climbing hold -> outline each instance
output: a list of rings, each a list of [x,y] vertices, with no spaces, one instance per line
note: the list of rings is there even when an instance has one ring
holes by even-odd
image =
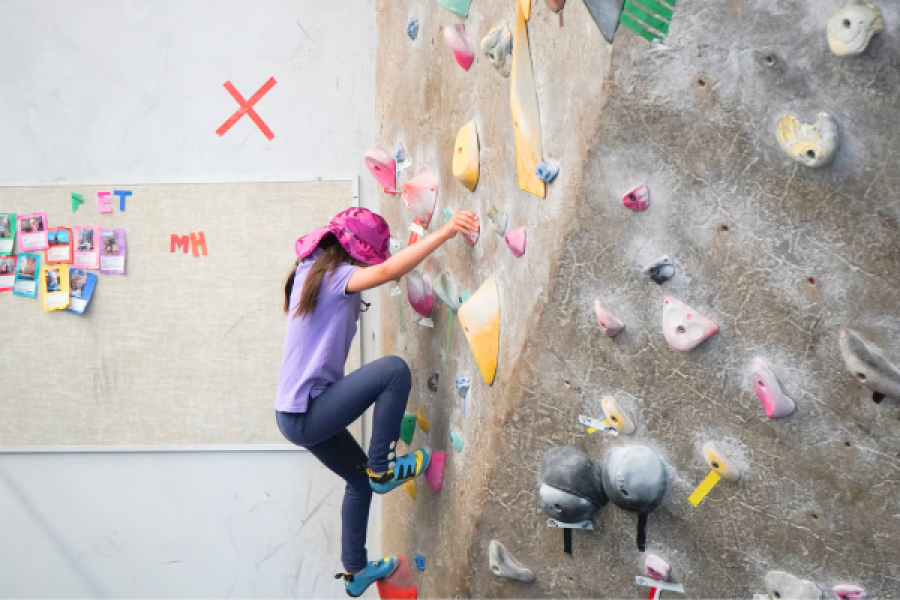
[[[535,170],[535,175],[541,180],[546,183],[550,183],[554,181],[558,175],[560,170],[558,166],[547,161],[543,161],[538,164]]]
[[[658,284],[664,283],[672,278],[675,273],[674,261],[669,256],[665,255],[646,266],[643,271],[649,275],[652,281]]]
[[[438,392],[439,373],[435,373],[429,377],[427,381],[427,386],[429,390],[433,392]]]
[[[546,184],[535,175],[536,166],[542,161],[542,146],[539,113],[526,24],[530,11],[530,6],[524,7],[531,0],[520,0],[517,5],[514,35],[510,92],[510,103],[514,129],[517,173],[520,188],[541,198],[545,198]]]
[[[463,441],[461,435],[455,431],[451,431],[450,436],[452,444],[454,448],[458,453],[462,451],[463,447]]]
[[[563,523],[578,523],[590,520],[595,513],[607,503],[607,496],[604,491],[600,466],[584,453],[570,446],[562,446],[549,449],[544,455],[541,464],[539,494],[544,512],[554,519]]]
[[[663,328],[666,339],[671,346],[677,350],[682,351],[691,350],[718,331],[718,326],[711,320],[683,302],[672,296],[666,296],[664,300],[663,319]]]
[[[507,26],[504,24],[493,27],[482,40],[481,45],[482,50],[487,57],[489,61],[503,77],[508,77],[510,73],[512,62],[510,58],[512,51],[512,34]]]
[[[492,205],[489,205],[486,212],[492,226],[493,231],[498,235],[502,236],[506,233],[507,223],[507,217],[505,213],[500,213],[496,207]]]
[[[452,12],[464,18],[467,18],[472,0],[438,0],[441,5]]]
[[[445,453],[441,451],[433,450],[430,461],[424,475],[426,481],[435,492],[440,492],[441,490],[444,477],[446,457]]]
[[[522,13],[525,21],[528,21],[530,18],[531,0],[517,0],[517,10],[520,10]]]
[[[396,164],[394,159],[384,150],[380,148],[371,148],[365,153],[364,160],[367,168],[386,191],[391,191],[395,190],[396,184]]]
[[[517,228],[507,232],[505,236],[505,240],[509,248],[515,257],[519,258],[524,254],[526,245],[526,230],[523,228]]]
[[[602,399],[602,408],[606,419],[619,433],[626,434],[632,434],[635,430],[635,426],[633,423],[619,406],[616,400],[613,396],[607,396]]]
[[[477,228],[471,235],[467,234],[464,234],[464,238],[467,244],[471,247],[475,246],[480,237],[480,224],[477,224]]]
[[[416,425],[416,415],[409,413],[405,413],[401,422],[400,435],[400,439],[407,444],[411,444],[413,439]]]
[[[866,600],[867,596],[867,592],[860,586],[845,584],[834,585],[833,590],[836,596],[841,600]]]
[[[474,60],[474,48],[470,39],[465,30],[465,24],[454,24],[445,26],[443,30],[444,39],[451,49],[457,62],[464,70],[468,70],[471,66]]]
[[[411,496],[411,498],[415,500],[417,496],[417,492],[415,482],[415,480],[410,480],[405,482],[402,486],[407,493]]]
[[[623,11],[619,17],[619,22],[643,38],[651,42],[663,39],[668,32],[674,9],[667,4],[650,0],[643,0],[639,3],[634,0],[626,0]],[[670,3],[674,5],[675,1]]]
[[[460,305],[464,304],[470,298],[472,294],[470,290],[464,290],[459,293],[459,297],[458,297]]]
[[[474,121],[470,121],[459,130],[454,144],[452,164],[452,173],[463,186],[470,191],[474,191],[479,177],[479,144],[476,126]]]
[[[430,426],[430,422],[426,415],[424,406],[420,406],[417,410],[416,415],[416,420],[419,427],[424,433],[428,433]]]
[[[391,255],[392,255],[398,252],[402,249],[402,245],[400,241],[392,237],[391,236],[389,243],[389,251]]]
[[[407,207],[419,221],[423,228],[428,228],[434,211],[439,188],[439,180],[425,165],[417,174],[403,185],[402,197]]]
[[[566,0],[546,0],[548,6],[554,13],[558,13],[564,6]]]
[[[647,554],[645,561],[645,570],[652,578],[658,581],[668,581],[670,576],[671,569],[669,563],[660,557],[654,554]]]
[[[426,569],[426,561],[425,556],[420,553],[417,553],[414,558],[414,562],[418,570],[424,572]]]
[[[408,300],[416,312],[426,318],[430,315],[433,308],[434,293],[430,277],[421,275],[418,271],[412,270],[406,276]]]
[[[751,375],[754,389],[765,410],[766,416],[770,418],[780,418],[788,416],[794,412],[795,408],[794,402],[783,390],[775,375],[762,358],[753,359]]]
[[[779,144],[786,153],[795,161],[812,168],[824,166],[831,161],[836,151],[838,143],[838,124],[832,115],[823,112],[818,115],[816,122],[812,125],[805,124],[797,120],[793,115],[787,114],[778,121],[776,136]]]
[[[616,337],[626,326],[618,319],[611,314],[602,304],[599,300],[595,300],[595,310],[600,327],[609,337]]]
[[[399,554],[395,556],[398,558],[400,563],[396,570],[388,577],[376,581],[377,591],[381,599],[385,600],[389,599],[394,600],[415,600],[417,597],[417,588],[408,562],[403,554]]]
[[[445,270],[440,273],[435,279],[433,283],[433,289],[435,294],[454,312],[458,310],[459,306],[458,297],[449,272]]]
[[[417,37],[419,29],[419,22],[418,18],[413,17],[408,23],[406,30],[406,32],[409,38],[414,41]]]
[[[458,311],[459,320],[464,329],[469,344],[480,371],[486,383],[492,385],[496,372],[499,353],[500,327],[500,307],[498,287],[494,277],[490,276],[472,296]]]
[[[834,54],[842,56],[857,55],[863,53],[868,46],[873,36],[881,31],[883,27],[883,21],[881,13],[878,8],[861,0],[852,0],[835,13],[829,22],[827,28],[829,47]]]
[[[508,578],[527,583],[533,582],[536,578],[531,571],[520,564],[498,540],[492,540],[489,544],[489,562],[491,570],[496,576]]]
[[[602,482],[605,493],[615,505],[625,510],[638,514],[636,542],[638,550],[644,552],[646,544],[646,526],[649,513],[659,506],[667,490],[668,477],[665,465],[660,457],[651,449],[645,446],[636,445],[625,447],[617,447],[610,450],[604,461]]]
[[[646,185],[639,185],[624,195],[622,199],[623,205],[627,208],[634,211],[643,211],[647,209],[650,203],[649,190]]]
[[[726,457],[715,442],[707,442],[703,448],[703,456],[710,468],[714,471],[721,477],[729,481],[737,481],[740,477],[740,473],[738,469],[731,460]]]
[[[765,578],[765,588],[771,600],[819,600],[822,595],[821,591],[813,582],[800,579],[790,574],[779,571],[770,571]]]
[[[588,10],[607,42],[611,44],[613,43],[618,24],[625,0],[585,0],[585,4]]]
[[[840,350],[847,367],[856,377],[858,381],[875,392],[882,395],[900,398],[900,368],[886,358],[880,349],[866,340],[858,333],[849,329],[840,331],[839,338]]]
[[[464,400],[466,399],[468,392],[470,388],[470,378],[468,374],[458,374],[455,379],[455,386],[457,390],[459,396]]]

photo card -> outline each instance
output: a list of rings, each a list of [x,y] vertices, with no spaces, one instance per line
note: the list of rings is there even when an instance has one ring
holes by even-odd
[[[0,213],[0,255],[9,255],[14,253],[14,243],[16,231],[16,213]]]
[[[9,291],[14,288],[15,280],[17,257],[16,255],[5,255],[0,257],[0,291]]]
[[[37,280],[39,275],[40,263],[40,254],[20,253],[18,257],[15,276],[13,294],[35,298],[37,294],[38,285]]]
[[[66,310],[79,314],[83,314],[92,296],[97,280],[97,275],[87,271],[76,269],[70,269],[69,273],[70,287],[69,293],[70,297],[69,305]]]
[[[97,270],[100,266],[100,229],[96,226],[77,226],[73,228],[73,241],[74,245],[73,268],[78,269],[88,269]]]
[[[125,229],[119,228],[114,229],[101,229],[101,236],[102,242],[100,260],[100,269],[101,273],[112,273],[125,274],[126,246],[126,236]]]
[[[56,264],[54,265],[45,265],[41,267],[41,276],[40,278],[42,287],[43,307],[44,311],[52,311],[64,309],[68,307],[70,300],[70,286],[69,265],[63,264]]]
[[[46,214],[42,212],[38,213],[22,214],[17,216],[19,243],[20,250],[25,251],[44,250],[48,248],[48,225]]]
[[[60,227],[58,228],[53,228],[48,231],[48,247],[45,251],[45,264],[72,264],[73,254],[72,230],[68,228]]]

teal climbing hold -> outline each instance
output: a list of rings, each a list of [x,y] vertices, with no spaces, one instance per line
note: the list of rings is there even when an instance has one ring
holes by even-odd
[[[452,12],[464,18],[468,16],[469,11],[472,0],[437,0],[441,5]]]
[[[400,433],[400,439],[407,444],[411,444],[412,442],[417,422],[415,414],[406,413],[403,417]]]
[[[454,448],[457,452],[461,452],[463,447],[463,442],[462,438],[459,433],[455,431],[451,431],[450,435],[452,444]]]

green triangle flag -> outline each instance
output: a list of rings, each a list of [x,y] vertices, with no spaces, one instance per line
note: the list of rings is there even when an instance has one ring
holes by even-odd
[[[81,204],[84,202],[82,195],[77,193],[72,193],[72,212],[76,212]]]

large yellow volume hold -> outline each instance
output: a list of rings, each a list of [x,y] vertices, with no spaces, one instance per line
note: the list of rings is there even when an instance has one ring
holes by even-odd
[[[476,125],[473,121],[463,126],[458,133],[453,150],[452,173],[469,191],[474,191],[479,177],[479,148]]]
[[[512,67],[510,86],[510,103],[514,129],[516,163],[519,187],[544,199],[547,185],[535,175],[536,166],[542,161],[542,146],[539,114],[526,25],[527,15],[523,14],[523,1],[517,5],[514,33]],[[524,6],[531,6],[526,1]]]
[[[459,309],[458,315],[476,362],[485,381],[488,385],[492,385],[496,374],[499,352],[500,330],[500,310],[499,295],[496,280],[492,275],[481,286]]]

